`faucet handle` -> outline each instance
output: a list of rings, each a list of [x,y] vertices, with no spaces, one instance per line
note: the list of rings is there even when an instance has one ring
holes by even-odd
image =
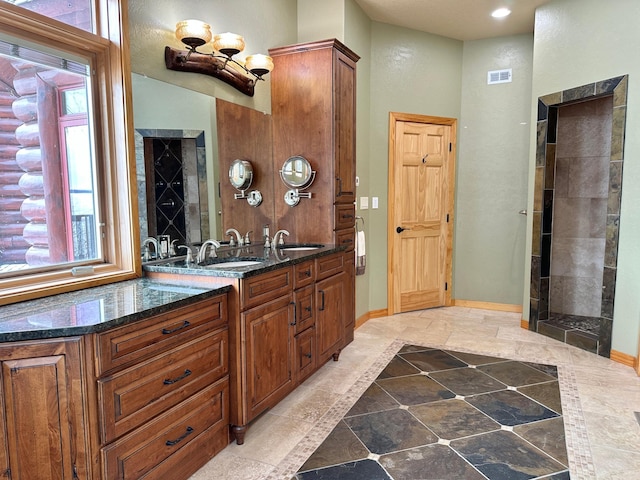
[[[235,237],[233,233],[229,234],[230,237],[229,244],[230,247],[234,247],[236,243],[235,241]]]
[[[251,243],[250,234],[254,232],[250,230],[251,231],[247,231],[244,238],[244,245],[250,245]]]

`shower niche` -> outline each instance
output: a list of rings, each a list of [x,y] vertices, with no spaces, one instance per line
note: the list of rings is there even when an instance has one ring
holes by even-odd
[[[538,113],[531,272],[529,329],[606,357],[610,357],[615,292],[627,91],[627,75],[540,97],[538,103]]]

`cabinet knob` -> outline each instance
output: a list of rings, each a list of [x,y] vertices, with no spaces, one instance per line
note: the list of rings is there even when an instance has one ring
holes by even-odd
[[[305,357],[306,357],[310,359],[312,358],[312,356],[311,352],[307,353],[306,352]]]

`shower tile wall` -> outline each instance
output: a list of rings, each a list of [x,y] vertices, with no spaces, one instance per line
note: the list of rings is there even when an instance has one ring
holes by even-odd
[[[602,284],[604,264],[607,209],[609,190],[609,168],[611,145],[612,96],[562,107],[558,111],[555,177],[551,254],[549,307],[551,312],[573,315],[599,317],[601,312]]]
[[[538,98],[536,157],[532,223],[529,329],[606,357],[610,356],[616,281],[620,202],[623,168],[628,76],[624,75],[543,96]],[[552,266],[552,250],[555,258]]]

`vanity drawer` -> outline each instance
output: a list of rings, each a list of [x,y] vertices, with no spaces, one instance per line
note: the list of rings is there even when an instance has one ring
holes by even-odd
[[[227,375],[215,384],[204,389],[170,410],[102,449],[102,459],[105,478],[112,479],[165,478],[187,478],[196,469],[221,450],[228,444],[229,426],[229,381]],[[203,457],[196,460],[192,457]],[[183,474],[177,473],[185,470]]]
[[[335,230],[345,229],[346,228],[353,228],[355,224],[355,204],[339,204],[334,206],[335,210]]]
[[[314,372],[316,368],[316,333],[315,328],[311,328],[295,336],[295,356],[296,366],[295,364],[296,381],[301,382],[304,380]]]
[[[294,276],[294,289],[296,289],[309,285],[313,283],[315,279],[315,265],[313,260],[310,260],[297,264],[293,266]]]
[[[316,280],[320,280],[326,278],[343,271],[344,269],[344,256],[342,252],[337,254],[329,255],[330,256],[321,257],[316,259]]]
[[[271,272],[243,279],[240,285],[240,293],[242,300],[242,311],[288,294],[292,289],[293,283],[291,267],[284,267]]]
[[[294,334],[297,334],[305,330],[314,325],[315,321],[313,313],[314,290],[312,286],[309,286],[294,292],[294,299],[296,311]]]
[[[355,248],[355,229],[352,227],[347,229],[339,230],[335,231],[335,236],[336,240],[335,241],[337,245],[343,245],[347,247],[347,251],[353,251]]]
[[[136,428],[228,374],[228,333],[226,329],[185,344],[161,355],[107,377],[97,380],[100,410],[100,434],[102,443],[107,443]]]
[[[227,309],[226,294],[208,299],[159,315],[96,335],[97,371],[98,376],[115,368],[124,367],[156,355],[192,338],[199,337],[226,325],[227,321]]]

